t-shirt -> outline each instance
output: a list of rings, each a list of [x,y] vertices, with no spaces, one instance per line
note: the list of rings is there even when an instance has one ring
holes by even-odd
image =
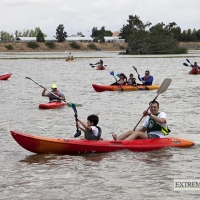
[[[91,126],[92,131],[95,136],[98,136],[99,131],[97,127],[95,126]]]
[[[159,136],[160,137],[164,137],[164,134],[160,131],[153,131],[148,134],[154,134]],[[167,119],[166,113],[162,112],[160,112],[157,117],[162,118],[164,118],[166,121],[166,123],[167,121],[166,117]],[[143,127],[147,128],[150,116],[148,116],[144,119],[146,120],[143,122]],[[157,123],[160,125],[164,127],[165,129],[167,127],[167,123],[166,124],[161,124]]]

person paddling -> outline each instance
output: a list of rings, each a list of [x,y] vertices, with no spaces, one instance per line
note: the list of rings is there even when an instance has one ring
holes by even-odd
[[[140,129],[136,130],[131,130],[118,136],[115,134],[112,135],[114,140],[130,140],[141,139],[156,138],[160,138],[164,137],[169,134],[170,130],[168,129],[167,122],[167,118],[166,113],[162,112],[159,112],[159,103],[156,101],[154,101],[149,103],[150,105],[150,111],[149,113],[146,109],[143,113],[143,116],[146,116],[144,123],[143,121],[143,125]]]
[[[125,74],[123,73],[121,73],[119,77],[119,80],[116,79],[116,82],[111,84],[112,85],[126,85],[127,81],[127,78]]]
[[[103,60],[101,58],[100,61],[95,64],[96,66],[98,63],[98,67],[102,67],[103,65]]]
[[[132,85],[132,86],[137,84],[136,81],[136,80],[133,75],[134,74],[130,73],[129,78],[127,82],[127,85]]]
[[[98,126],[97,125],[99,121],[99,117],[96,115],[92,114],[87,117],[87,124],[83,122],[79,119],[77,117],[77,121],[83,126],[78,125],[79,128],[83,131],[84,131],[84,136],[85,136],[84,138],[88,140],[100,140],[101,134],[101,128]]]
[[[141,85],[152,85],[153,81],[153,76],[151,76],[149,70],[146,70],[145,72],[145,76],[141,78],[140,77],[139,73],[138,75],[138,79],[141,81],[142,81],[143,84]],[[138,85],[140,85],[139,83]]]
[[[65,97],[63,93],[57,89],[57,85],[56,84],[52,84],[51,87],[51,92],[48,91],[46,94],[47,89],[45,87],[42,93],[42,97],[43,96],[49,97],[49,101],[52,102],[59,102],[63,100],[64,101],[65,101]]]

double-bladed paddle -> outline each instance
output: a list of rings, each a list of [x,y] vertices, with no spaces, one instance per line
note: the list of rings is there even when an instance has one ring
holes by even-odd
[[[94,66],[98,64],[99,63],[94,64],[90,63],[89,64],[92,68],[97,67],[99,66]],[[108,65],[103,65],[105,67]]]
[[[115,79],[115,80],[117,84],[117,80],[114,74],[114,71],[110,71],[110,75],[112,75]],[[119,84],[120,90],[123,91],[123,89],[121,85],[122,84]]]
[[[72,108],[74,111],[75,115],[73,116],[75,116],[76,126],[77,129],[75,134],[74,137],[79,137],[81,134],[81,130],[79,130],[78,126],[78,122],[77,118],[78,116],[76,106],[75,104],[72,104]]]
[[[166,91],[171,83],[172,79],[168,78],[165,78],[162,83],[158,90],[157,91],[157,95],[151,103],[147,109],[147,112],[149,110],[152,103],[156,100],[158,96]],[[133,130],[135,130],[138,125],[141,121],[143,118],[144,116],[144,114],[136,125]]]
[[[31,80],[36,84],[44,89],[46,88],[36,82],[32,79],[29,77],[25,77],[30,80]],[[58,96],[52,92],[47,89],[45,89],[56,97],[59,98],[59,96]],[[71,107],[73,103],[67,103],[68,107]],[[76,104],[76,106],[83,106],[80,104]],[[65,102],[66,102],[66,100],[62,100]]]

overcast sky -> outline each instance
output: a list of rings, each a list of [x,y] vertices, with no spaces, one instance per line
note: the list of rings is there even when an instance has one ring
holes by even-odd
[[[91,31],[93,27],[97,27],[99,30],[104,25],[106,30],[115,31],[119,31],[127,21],[129,15],[137,15],[143,23],[150,22],[154,25],[161,22],[168,24],[171,22],[175,22],[183,30],[192,29],[200,30],[200,0],[1,0],[0,9],[0,17],[1,21],[0,26],[0,31],[5,31],[13,35],[17,29],[22,32],[29,29],[35,29],[35,27],[39,27],[48,37],[53,37],[59,24],[63,24],[68,36],[81,32],[86,36],[91,35]]]

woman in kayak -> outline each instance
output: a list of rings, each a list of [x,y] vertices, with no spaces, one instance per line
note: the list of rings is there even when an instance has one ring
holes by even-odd
[[[145,76],[141,78],[140,77],[139,73],[138,75],[138,79],[141,81],[142,81],[143,84],[141,85],[152,85],[153,81],[153,76],[151,76],[149,70],[146,70],[145,72]],[[140,85],[139,83],[138,85]]]
[[[118,136],[115,134],[112,135],[114,140],[129,140],[140,139],[157,138],[161,138],[169,134],[170,131],[167,126],[166,113],[162,112],[159,112],[159,103],[156,101],[152,101],[154,102],[150,102],[150,114],[146,109],[143,113],[143,116],[146,116],[144,123],[143,121],[143,126],[138,130],[131,130]]]
[[[136,80],[133,75],[134,74],[130,73],[128,81],[127,80],[127,85],[136,85]]]
[[[77,117],[77,121],[83,126],[78,126],[83,132],[84,130],[85,139],[90,140],[99,140],[101,136],[101,128],[98,126],[97,125],[99,121],[99,119],[97,115],[92,114],[87,117],[87,124],[86,124],[79,119]]]
[[[98,63],[98,67],[103,67],[103,60],[101,58],[100,61],[95,64],[96,66]]]
[[[124,73],[122,73],[120,74],[120,78],[118,81],[116,78],[116,82],[110,85],[126,85],[127,81],[127,78]]]
[[[42,97],[43,96],[49,97],[49,101],[52,102],[59,102],[63,100],[64,101],[65,101],[65,97],[63,93],[57,89],[57,85],[56,84],[52,84],[51,88],[51,92],[47,92],[46,94],[46,90],[47,90],[45,87],[42,93]]]

